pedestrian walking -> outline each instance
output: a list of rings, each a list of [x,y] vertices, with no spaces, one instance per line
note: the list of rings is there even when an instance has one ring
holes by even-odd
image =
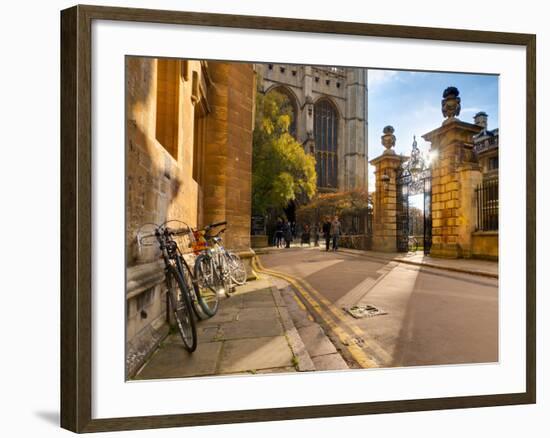
[[[278,218],[276,226],[275,237],[275,244],[277,248],[283,246],[283,221],[279,218]]]
[[[285,243],[286,243],[285,248],[290,248],[290,243],[292,240],[292,235],[291,226],[288,221],[285,221],[283,225],[283,232]]]
[[[319,242],[321,230],[321,224],[319,223],[315,223],[314,226],[314,246],[317,247],[319,246]]]
[[[301,245],[302,247],[304,243],[307,243],[309,247],[310,245],[310,241],[311,237],[310,232],[310,228],[309,224],[305,224],[303,228],[302,234],[301,237]]]
[[[335,215],[331,223],[330,232],[330,234],[332,238],[333,251],[337,251],[341,232],[342,230],[342,226],[339,220],[337,215]]]
[[[324,222],[322,227],[323,235],[325,239],[326,247],[326,251],[329,251],[330,241],[330,237],[331,237],[330,233],[331,227],[331,223],[329,217],[325,217]]]

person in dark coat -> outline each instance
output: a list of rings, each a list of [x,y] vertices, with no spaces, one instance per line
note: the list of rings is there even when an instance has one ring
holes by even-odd
[[[283,221],[279,218],[277,221],[276,229],[275,234],[275,244],[277,248],[283,246]]]
[[[305,243],[309,244],[308,245],[309,247],[310,243],[311,236],[310,233],[310,228],[309,224],[305,224],[303,228],[302,234],[301,237],[301,246]]]
[[[285,248],[290,248],[290,244],[292,240],[292,232],[291,227],[288,221],[284,221],[283,228],[283,232],[284,238],[286,243]]]
[[[326,251],[329,251],[330,243],[330,237],[331,222],[328,216],[324,219],[323,227],[322,225],[323,236],[325,240],[326,246]]]

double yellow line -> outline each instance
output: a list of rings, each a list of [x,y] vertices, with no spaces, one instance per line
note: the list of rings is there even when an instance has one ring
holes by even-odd
[[[265,268],[257,256],[252,259],[252,266],[256,271],[280,278],[290,283],[310,308],[336,336],[347,349],[353,358],[361,368],[371,368],[380,366],[357,344],[357,338],[364,339],[364,334],[362,330],[353,324],[348,324],[346,320],[346,316],[343,311],[333,305],[304,279],[294,277],[288,274]],[[305,310],[307,308],[298,300],[300,307]],[[350,331],[353,335],[349,335]]]

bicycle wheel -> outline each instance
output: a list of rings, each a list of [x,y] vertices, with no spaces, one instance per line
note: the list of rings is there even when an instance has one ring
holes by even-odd
[[[227,256],[228,262],[230,269],[230,274],[232,279],[235,283],[239,285],[243,285],[246,281],[247,277],[247,273],[244,264],[241,259],[237,254],[233,253],[228,253]]]
[[[203,320],[211,317],[203,311],[202,307],[199,302],[199,296],[200,292],[199,287],[193,279],[194,275],[190,267],[186,263],[182,263],[181,268],[183,272],[184,281],[188,287],[190,300],[192,305],[192,308],[197,319],[198,320]]]
[[[194,272],[197,287],[195,291],[197,295],[199,305],[204,313],[210,317],[214,315],[217,312],[219,304],[219,291],[221,287],[219,276],[214,265],[212,257],[206,254],[201,254],[195,259]]]
[[[231,269],[224,253],[218,253],[216,258],[217,262],[217,268],[223,289],[226,297],[229,298],[234,290],[233,289],[233,283],[231,275]]]
[[[190,352],[194,352],[197,346],[197,335],[195,323],[192,313],[192,305],[189,296],[188,287],[184,282],[177,269],[170,269],[167,274],[167,278],[169,302],[170,307],[175,319],[176,325],[180,334],[185,348]]]

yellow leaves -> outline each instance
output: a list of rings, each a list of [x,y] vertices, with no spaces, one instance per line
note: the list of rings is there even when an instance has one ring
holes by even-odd
[[[263,95],[258,98],[255,130],[253,137],[253,208],[255,212],[261,213],[271,208],[282,209],[286,207],[290,201],[305,195],[308,199],[315,194],[316,186],[315,158],[305,152],[302,146],[289,132],[293,116],[287,101],[287,97],[275,92],[271,92],[267,95]]]

